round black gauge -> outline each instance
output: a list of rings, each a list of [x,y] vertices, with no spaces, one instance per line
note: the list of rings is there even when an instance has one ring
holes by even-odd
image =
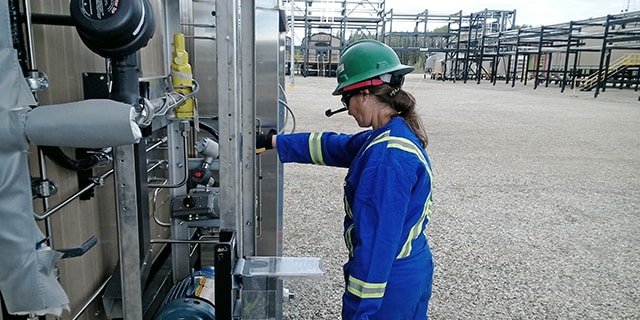
[[[148,0],[70,0],[70,13],[80,37],[87,47],[103,57],[117,57],[131,54],[145,46],[154,33],[155,23],[153,9]]]
[[[101,20],[113,16],[117,12],[120,0],[82,0],[80,3],[81,7],[80,9],[83,15],[91,19],[96,20]]]

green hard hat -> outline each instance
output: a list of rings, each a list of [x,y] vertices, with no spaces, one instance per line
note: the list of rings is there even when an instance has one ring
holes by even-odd
[[[385,74],[389,74],[395,76],[402,76],[413,71],[414,67],[401,64],[397,55],[393,49],[387,45],[378,41],[369,39],[365,39],[353,43],[348,46],[341,55],[337,69],[337,76],[338,85],[332,94],[335,95],[340,95],[343,88],[366,80],[378,77]]]

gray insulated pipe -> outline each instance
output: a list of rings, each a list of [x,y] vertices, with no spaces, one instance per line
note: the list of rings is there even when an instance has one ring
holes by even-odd
[[[31,110],[27,115],[25,126],[25,132],[30,142],[39,146],[67,146],[72,147],[95,148],[138,143],[142,135],[136,121],[137,113],[131,105],[106,99],[94,99],[64,104],[43,106]]]

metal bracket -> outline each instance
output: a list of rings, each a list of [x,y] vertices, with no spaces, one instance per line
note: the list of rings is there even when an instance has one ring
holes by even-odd
[[[54,182],[47,179],[40,179],[32,177],[31,182],[32,192],[33,198],[46,198],[51,196],[57,193],[58,189],[57,185]]]
[[[236,246],[237,245],[235,231],[231,230],[221,230],[219,243],[214,246],[215,256],[214,265],[215,271],[216,319],[225,320],[230,320],[234,319],[235,313],[241,310],[238,305],[240,295],[239,288],[236,277],[233,272],[235,263],[238,260]]]
[[[36,92],[42,91],[48,88],[49,86],[48,76],[44,73],[36,70],[32,70],[25,79],[28,84],[31,91]]]
[[[62,252],[63,254],[62,259],[77,257],[84,255],[84,254],[97,244],[97,240],[96,236],[92,236],[80,246],[64,249],[57,249],[56,251]]]

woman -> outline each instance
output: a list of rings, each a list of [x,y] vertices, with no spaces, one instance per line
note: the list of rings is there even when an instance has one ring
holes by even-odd
[[[401,89],[405,74],[412,71],[413,67],[402,65],[394,51],[386,45],[372,40],[361,40],[347,47],[341,57],[337,72],[338,85],[332,95],[342,95],[342,102],[349,114],[354,117],[360,127],[372,129],[355,134],[317,133],[300,133],[280,135],[258,135],[256,148],[276,148],[281,161],[345,167],[349,168],[344,184],[344,205],[345,209],[344,236],[349,255],[348,262],[343,266],[346,286],[343,296],[342,319],[377,319],[388,320],[427,319],[428,302],[431,295],[433,263],[425,232],[431,208],[431,164],[426,152],[427,135],[415,110],[415,100],[411,94]]]

